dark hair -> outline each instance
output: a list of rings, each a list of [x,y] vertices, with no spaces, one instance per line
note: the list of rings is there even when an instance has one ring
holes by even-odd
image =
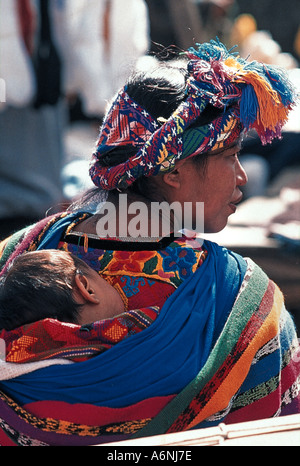
[[[133,73],[126,83],[126,90],[130,97],[140,105],[156,120],[160,117],[168,119],[186,97],[186,80],[188,76],[186,61],[178,61],[178,63],[162,62],[155,68],[144,72],[139,72]],[[114,166],[127,160],[137,152],[137,148],[130,145],[116,147],[102,157],[99,163],[108,167]],[[133,192],[152,200],[154,192],[157,188],[151,177],[141,177],[134,182],[128,189],[129,192]],[[212,106],[208,105],[200,117],[194,123],[191,127],[205,125],[211,122],[217,118],[222,110],[216,108]],[[82,198],[82,199],[74,204],[74,209],[79,209],[96,198],[100,188],[95,188],[88,191]],[[205,154],[201,154],[201,157],[195,158],[194,162],[200,167],[201,164],[204,168],[206,164],[206,159]]]
[[[46,250],[24,253],[16,258],[5,275],[0,281],[0,328],[11,330],[23,325],[47,318],[51,318],[70,323],[76,323],[81,306],[75,301],[72,292],[76,273],[83,273],[88,274],[88,268],[84,262],[67,252],[55,250]]]

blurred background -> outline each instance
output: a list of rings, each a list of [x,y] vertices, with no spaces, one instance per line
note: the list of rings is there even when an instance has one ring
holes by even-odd
[[[207,41],[217,37],[229,47],[237,45],[242,57],[279,65],[287,69],[291,79],[300,92],[300,0],[127,0],[0,0],[0,238],[4,238],[13,232],[47,215],[63,210],[75,199],[91,186],[88,174],[88,166],[107,104],[133,70],[154,66],[159,60],[172,60],[177,52],[199,42]],[[286,296],[287,304],[300,327],[300,105],[294,109],[284,131],[283,139],[267,146],[262,146],[253,134],[246,140],[241,155],[241,160],[248,174],[249,182],[244,191],[244,201],[224,231],[208,237],[244,255],[252,257],[280,285]]]

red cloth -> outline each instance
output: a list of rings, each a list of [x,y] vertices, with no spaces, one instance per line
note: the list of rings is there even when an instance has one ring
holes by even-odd
[[[150,307],[134,311],[129,311],[112,318],[82,326],[74,324],[65,323],[54,319],[46,319],[9,331],[1,330],[0,337],[6,342],[6,362],[22,363],[57,358],[64,358],[76,361],[82,361],[103,352],[124,339],[141,331],[149,326],[158,316],[159,308]]]

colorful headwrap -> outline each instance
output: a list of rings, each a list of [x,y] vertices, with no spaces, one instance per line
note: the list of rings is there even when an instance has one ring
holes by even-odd
[[[220,42],[212,41],[209,43],[197,44],[197,49],[191,47],[186,53],[189,60],[187,67],[189,75],[186,86],[186,97],[169,119],[163,122],[157,121],[128,95],[125,87],[120,91],[107,114],[102,125],[96,151],[93,155],[90,171],[90,175],[95,185],[107,190],[116,189],[125,189],[141,176],[154,176],[159,173],[172,170],[178,160],[229,146],[244,132],[255,129],[263,144],[270,142],[276,137],[281,138],[281,130],[286,121],[295,99],[295,94],[285,72],[278,67],[262,64],[255,61],[248,62],[229,50]],[[120,146],[134,146],[137,152],[125,162],[112,167],[102,166],[101,160],[107,153]],[[222,110],[221,114],[211,124],[189,128],[209,104]]]

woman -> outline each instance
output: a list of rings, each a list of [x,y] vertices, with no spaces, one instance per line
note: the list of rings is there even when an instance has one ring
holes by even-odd
[[[90,175],[98,189],[84,198],[75,211],[48,219],[2,244],[2,274],[5,274],[14,258],[25,251],[40,249],[63,249],[80,257],[118,289],[127,310],[136,308],[134,325],[127,311],[122,327],[104,321],[98,337],[103,342],[109,337],[110,346],[101,354],[85,342],[85,333],[95,330],[94,324],[85,327],[73,326],[74,337],[57,350],[57,340],[65,340],[63,331],[58,336],[45,332],[43,321],[0,334],[7,345],[5,366],[18,361],[18,377],[3,376],[0,411],[10,408],[3,427],[3,437],[19,442],[19,433],[28,440],[49,444],[92,444],[216,425],[220,422],[238,422],[299,412],[298,380],[299,376],[298,344],[293,322],[284,307],[282,293],[255,264],[213,243],[199,240],[198,207],[204,204],[203,221],[204,231],[215,232],[223,229],[241,198],[241,188],[248,180],[237,158],[242,136],[254,128],[264,143],[278,137],[294,100],[293,91],[281,70],[241,60],[220,44],[212,41],[187,52],[188,62],[180,67],[161,67],[153,74],[135,77],[119,92],[105,118],[91,166]],[[173,206],[153,219],[157,207]]]

